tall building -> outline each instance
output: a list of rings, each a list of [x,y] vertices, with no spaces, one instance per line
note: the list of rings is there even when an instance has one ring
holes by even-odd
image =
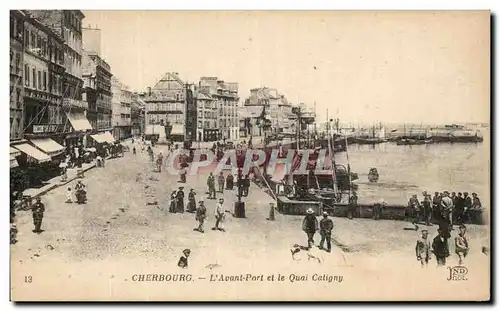
[[[131,105],[131,133],[136,136],[141,135],[144,133],[144,123],[145,106],[144,106],[142,101],[139,100],[139,94],[135,93],[133,93],[131,97],[132,98]]]
[[[93,52],[86,52],[84,49],[84,54],[82,70],[83,72],[85,96],[88,103],[88,108],[87,117],[93,128],[93,133],[100,133],[109,131],[113,131],[111,120],[112,116],[112,105],[111,78],[112,80],[111,68],[109,64],[97,54]]]
[[[22,11],[16,10],[11,10],[10,13],[10,140],[18,140],[22,138],[24,121],[23,113],[24,109],[24,83],[23,79],[24,57],[24,21],[26,17]]]
[[[255,88],[250,90],[250,96],[245,100],[243,109],[240,115],[243,121],[244,126],[248,135],[257,136],[263,136],[264,132],[262,118],[270,119],[271,127],[268,131],[270,133],[289,133],[293,132],[293,121],[294,115],[292,112],[292,106],[287,100],[285,96],[280,94],[276,89],[265,87]]]
[[[118,140],[127,138],[132,135],[131,130],[131,115],[132,93],[129,88],[129,87],[119,81],[116,77],[112,77],[112,125],[114,128],[113,137]]]
[[[219,129],[218,124],[218,105],[215,99],[211,96],[209,91],[206,89],[199,89],[195,92],[195,96],[197,101],[197,141],[218,141],[222,135]]]
[[[24,26],[24,35],[25,39],[24,54],[24,128],[22,133],[24,138],[34,139],[51,137],[59,143],[63,145],[71,129],[65,129],[62,104],[64,74],[65,70],[64,65],[64,56],[62,47],[64,43],[63,39],[51,29],[40,22],[39,20],[28,14],[25,19]]]
[[[168,138],[175,141],[182,141],[187,138],[186,123],[186,105],[188,89],[184,81],[180,79],[179,74],[174,72],[168,72],[158,81],[154,87],[149,88],[142,98],[145,101],[146,117],[145,136],[156,136],[160,141]]]
[[[51,74],[54,79],[55,90],[59,88],[58,84],[62,84],[62,110],[60,114],[63,124],[63,132],[66,132],[64,143],[68,146],[82,143],[85,144],[86,136],[92,129],[85,115],[88,106],[87,102],[82,100],[83,81],[81,69],[82,65],[82,22],[85,16],[80,10],[29,10],[31,15],[49,28],[62,39],[61,45],[55,44],[55,47],[51,48],[55,62],[51,62]]]
[[[226,82],[215,77],[201,77],[198,86],[198,94],[202,94],[211,100],[209,105],[205,105],[206,101],[202,99],[203,105],[202,111],[203,119],[199,115],[197,133],[212,133],[214,124],[219,130],[217,139],[228,140],[230,141],[239,139],[239,129],[238,106],[239,99],[238,94],[238,83],[230,82]],[[214,116],[214,111],[216,116],[216,124],[210,122]],[[208,120],[209,131],[203,131]],[[206,107],[211,107],[211,115]],[[200,112],[200,106],[198,103],[198,112]],[[201,140],[207,140],[204,135]],[[197,135],[199,139],[200,134]]]

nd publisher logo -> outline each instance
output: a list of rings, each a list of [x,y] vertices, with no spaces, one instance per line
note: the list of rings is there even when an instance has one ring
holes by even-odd
[[[467,279],[466,274],[467,276],[468,270],[466,267],[462,266],[455,266],[453,267],[448,267],[449,273],[448,281],[466,281]]]

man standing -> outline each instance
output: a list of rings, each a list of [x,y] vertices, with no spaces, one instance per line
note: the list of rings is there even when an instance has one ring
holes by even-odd
[[[471,197],[469,196],[468,192],[464,192],[464,209],[461,216],[462,223],[466,223],[465,222],[467,218],[466,216],[472,207],[473,206],[473,202]]]
[[[33,218],[34,228],[33,232],[39,234],[42,232],[41,227],[44,214],[45,210],[45,207],[41,200],[40,196],[36,198],[36,202],[32,207],[32,214]]]
[[[161,152],[160,152],[157,157],[157,162],[156,160],[157,168],[158,172],[161,172],[161,170],[163,162],[163,156]]]
[[[421,231],[422,235],[420,239],[418,240],[417,241],[415,250],[417,259],[421,263],[421,267],[427,266],[429,261],[431,258],[431,247],[430,242],[428,239],[428,230],[425,229]]]
[[[469,251],[469,247],[468,242],[466,236],[466,230],[467,230],[465,225],[461,224],[459,227],[459,234],[455,239],[455,251],[456,253],[459,257],[459,265],[463,265],[463,260],[467,255]]]
[[[185,188],[181,186],[177,192],[176,198],[177,200],[176,209],[178,210],[175,212],[180,213],[184,213],[184,195],[183,188]]]
[[[204,233],[204,227],[203,229],[204,222],[206,218],[206,212],[207,212],[206,208],[204,204],[204,200],[202,198],[199,202],[199,205],[197,210],[196,208],[196,213],[195,220],[198,221],[198,227],[193,229],[194,231],[198,231],[199,232]]]
[[[349,203],[347,209],[347,215],[349,219],[353,219],[354,215],[356,214],[357,204],[358,196],[357,198],[357,194],[354,190],[352,194],[352,195],[349,199]]]
[[[442,229],[438,229],[438,234],[434,239],[432,245],[432,251],[434,254],[436,258],[437,264],[439,266],[444,266],[446,263],[446,258],[449,257],[449,251],[447,243],[447,239],[444,237]]]
[[[217,230],[225,232],[225,230],[222,225],[224,217],[225,217],[225,210],[223,205],[224,201],[224,199],[220,197],[219,202],[216,206],[215,213],[216,222],[214,228],[213,226],[212,230]]]
[[[418,200],[417,195],[415,194],[409,199],[408,206],[408,215],[407,215],[411,220],[412,218],[412,224],[416,224],[419,222],[420,218],[420,204]]]
[[[448,221],[449,226],[451,231],[452,230],[453,230],[452,216],[453,206],[453,202],[451,198],[449,196],[449,192],[445,191],[441,200],[441,213],[444,220]]]
[[[209,192],[209,199],[216,199],[215,183],[215,179],[213,174],[211,171],[207,179],[207,184]]]
[[[219,192],[222,193],[223,193],[224,188],[225,178],[223,172],[221,171],[218,177],[218,182]]]
[[[465,205],[465,200],[462,196],[462,193],[459,192],[454,202],[454,208],[452,218],[453,219],[453,223],[458,224],[462,224],[463,222],[462,216],[463,216]]]
[[[308,242],[308,248],[311,248],[314,244],[314,237],[315,233],[318,229],[318,222],[312,208],[309,208],[306,212],[307,214],[304,219],[302,223],[302,230],[307,234]]]
[[[325,210],[325,212],[323,212],[323,220],[322,218],[319,224],[320,226],[320,231],[321,239],[319,248],[324,250],[323,246],[326,239],[327,247],[326,251],[331,253],[331,232],[333,229],[334,225],[332,219],[328,218],[328,214]]]
[[[438,192],[435,192],[435,194],[432,200],[433,213],[433,217],[435,220],[439,220],[441,218],[440,207],[441,202],[441,198]]]
[[[431,217],[432,219],[432,214],[431,199],[430,195],[428,195],[424,194],[424,199],[422,202],[422,207],[423,217],[426,224],[428,226],[430,225]]]

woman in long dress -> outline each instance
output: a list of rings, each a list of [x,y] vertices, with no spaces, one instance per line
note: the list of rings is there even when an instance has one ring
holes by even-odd
[[[169,212],[172,213],[176,213],[176,202],[177,200],[176,195],[176,191],[174,190],[171,195],[170,205],[169,208]]]

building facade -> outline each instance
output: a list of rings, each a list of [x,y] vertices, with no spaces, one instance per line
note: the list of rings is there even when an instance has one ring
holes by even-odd
[[[167,139],[178,141],[182,141],[187,138],[186,123],[186,111],[187,87],[184,81],[179,78],[179,74],[174,72],[168,72],[158,81],[154,87],[150,88],[141,98],[145,103],[145,136],[156,136],[160,141]]]
[[[85,144],[86,136],[85,134],[92,130],[90,124],[86,118],[86,112],[88,105],[86,101],[82,100],[83,82],[81,69],[82,67],[82,22],[85,16],[80,10],[29,10],[30,14],[53,31],[57,35],[62,38],[61,45],[57,44],[57,40],[51,40],[55,43],[52,48],[54,61],[50,65],[51,69],[50,74],[54,80],[53,84],[54,90],[60,91],[62,98],[62,104],[59,118],[63,124],[63,132],[67,133],[63,142],[67,145]]]
[[[112,125],[114,128],[113,135],[115,139],[119,140],[127,138],[132,135],[131,130],[131,115],[132,93],[128,87],[119,81],[116,77],[112,77]]]
[[[64,127],[63,107],[62,103],[63,93],[63,80],[65,69],[63,64],[64,60],[64,55],[61,48],[64,43],[63,39],[55,32],[50,28],[45,25],[32,15],[28,14],[25,20],[24,27],[24,35],[25,39],[24,52],[24,126],[23,137],[31,139],[45,137],[51,137],[59,143],[65,144],[65,140],[70,131]]]
[[[240,123],[247,135],[258,136],[263,136],[262,119],[265,118],[270,121],[270,127],[267,131],[270,133],[292,133],[294,130],[294,115],[292,112],[292,104],[288,102],[285,96],[279,93],[276,89],[265,87],[255,88],[250,90],[250,96],[245,100],[241,115],[240,116]]]
[[[131,134],[134,136],[139,136],[144,133],[145,119],[144,120],[145,112],[145,107],[139,99],[139,94],[133,93],[131,97]]]
[[[23,79],[24,61],[24,24],[26,16],[21,10],[11,10],[10,13],[10,140],[18,140],[22,138],[24,127],[24,83]]]
[[[210,140],[207,135],[202,135],[201,141],[210,141],[213,139],[213,130],[213,126],[219,129],[217,136],[217,140],[222,140],[235,141],[239,139],[239,128],[238,105],[239,100],[238,93],[238,84],[233,82],[226,82],[215,77],[201,77],[198,86],[198,94],[203,94],[203,98],[205,97],[211,99],[201,99],[202,105],[201,111],[204,119],[199,119],[197,125],[197,130],[198,140],[200,137],[200,133],[204,133],[210,135]],[[200,111],[200,103],[198,103],[198,114]],[[216,123],[212,123],[215,114]],[[205,125],[209,126],[205,132]]]
[[[93,52],[87,52],[84,50],[82,73],[84,80],[85,97],[88,103],[88,108],[87,117],[95,132],[101,132],[112,131],[112,96],[111,83],[112,77],[110,65],[98,55]]]

